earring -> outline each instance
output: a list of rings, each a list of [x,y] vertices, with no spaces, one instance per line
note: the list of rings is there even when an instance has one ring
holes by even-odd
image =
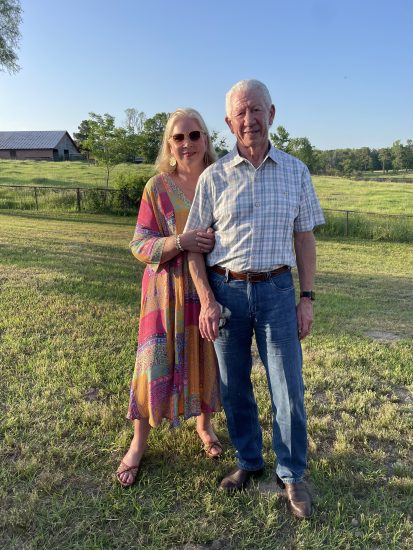
[[[169,163],[172,168],[176,167],[177,162],[175,157],[172,154],[169,160]]]

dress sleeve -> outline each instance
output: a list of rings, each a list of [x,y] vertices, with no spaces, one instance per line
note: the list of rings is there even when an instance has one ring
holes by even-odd
[[[161,220],[163,215],[161,211],[154,185],[152,179],[145,187],[141,200],[133,239],[130,244],[132,254],[140,261],[148,265],[155,273],[159,268],[166,237]]]

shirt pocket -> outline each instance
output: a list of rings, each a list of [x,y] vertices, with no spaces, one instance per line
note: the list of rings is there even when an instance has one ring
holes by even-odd
[[[299,210],[298,197],[294,190],[283,188],[278,190],[274,207],[274,211],[279,220],[281,226],[285,225],[288,227],[293,227],[295,218],[298,216]]]

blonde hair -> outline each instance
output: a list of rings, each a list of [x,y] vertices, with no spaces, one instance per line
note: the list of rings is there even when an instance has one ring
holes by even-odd
[[[155,168],[159,174],[159,172],[166,172],[171,173],[175,171],[176,166],[171,166],[169,161],[171,156],[168,141],[171,136],[174,125],[181,118],[188,117],[194,119],[199,124],[201,131],[205,134],[207,141],[207,147],[204,160],[205,166],[206,167],[213,163],[217,158],[211,139],[209,132],[203,119],[199,112],[194,109],[188,108],[180,108],[175,111],[169,116],[163,136],[162,142],[155,164]]]
[[[246,92],[256,90],[260,91],[265,104],[268,109],[270,109],[272,102],[270,94],[268,89],[265,84],[257,80],[252,79],[248,80],[242,80],[233,85],[231,89],[227,92],[226,97],[226,113],[229,118],[231,117],[231,107],[232,97],[234,93],[239,92]]]

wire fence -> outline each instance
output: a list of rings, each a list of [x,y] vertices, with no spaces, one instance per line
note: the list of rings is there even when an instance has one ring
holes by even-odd
[[[68,212],[97,212],[131,214],[135,215],[140,202],[131,200],[130,196],[123,189],[91,188],[67,188],[32,186],[8,186],[0,185],[0,209],[47,211],[58,210]],[[317,227],[317,233],[332,236],[358,237],[385,241],[406,242],[413,242],[413,215],[400,215],[325,208],[324,212],[326,221],[325,225]]]
[[[357,237],[382,241],[407,242],[413,242],[413,215],[403,215],[361,211],[324,208],[325,224],[317,228],[317,233],[335,236]]]
[[[57,210],[69,212],[93,212],[136,213],[139,202],[131,201],[127,193],[122,189],[67,187],[63,188],[44,186],[34,186],[14,185],[10,186],[0,185],[0,209],[51,211]]]

